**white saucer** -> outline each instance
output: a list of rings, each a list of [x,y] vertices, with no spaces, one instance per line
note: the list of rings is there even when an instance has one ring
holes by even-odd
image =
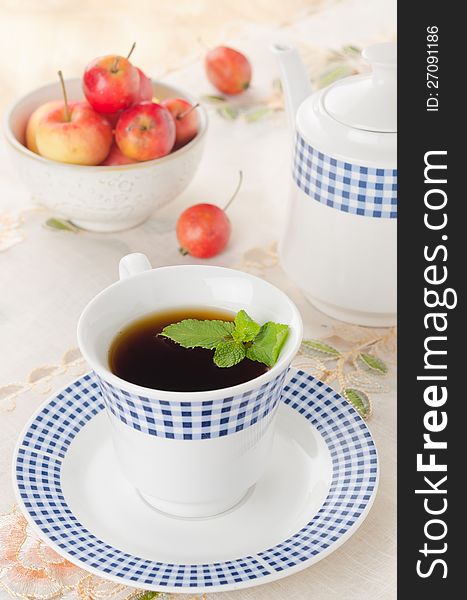
[[[13,464],[18,500],[29,522],[46,542],[71,561],[89,571],[116,582],[156,591],[193,592],[229,590],[261,584],[283,577],[313,564],[337,548],[357,529],[370,509],[377,488],[378,470],[376,450],[371,435],[364,422],[350,404],[335,392],[314,378],[300,371],[291,370],[279,410],[273,450],[267,473],[236,507],[219,516],[199,520],[174,518],[152,509],[123,476],[117,464],[109,434],[109,424],[93,374],[85,375],[46,402],[31,419],[19,439]]]

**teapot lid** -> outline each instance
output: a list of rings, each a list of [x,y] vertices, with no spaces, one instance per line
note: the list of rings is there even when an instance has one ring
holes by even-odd
[[[361,55],[372,65],[372,73],[368,75],[354,76],[343,79],[330,86],[323,96],[323,104],[326,111],[336,120],[345,125],[358,129],[376,132],[397,132],[397,47],[395,43],[379,43],[365,49]]]

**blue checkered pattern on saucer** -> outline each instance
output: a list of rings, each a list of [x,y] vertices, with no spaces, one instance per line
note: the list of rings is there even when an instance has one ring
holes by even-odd
[[[215,400],[192,402],[158,400],[135,395],[114,386],[96,375],[106,407],[125,424],[145,434],[172,439],[191,440],[211,439],[236,433],[268,418],[262,425],[266,425],[278,404],[287,370],[287,368],[270,381],[255,389],[236,396],[229,396]]]
[[[299,188],[315,200],[329,207],[351,214],[376,218],[397,218],[397,170],[366,167],[336,159],[326,155],[310,146],[298,133],[296,141],[293,171],[293,177]]]
[[[290,381],[284,390],[282,401],[307,418],[324,438],[331,455],[333,470],[331,486],[327,497],[321,509],[307,525],[288,539],[272,548],[259,553],[259,556],[277,571],[292,567],[321,553],[347,533],[361,518],[376,488],[378,476],[378,464],[376,448],[366,424],[351,405],[340,395],[320,381],[305,373],[299,371]]]
[[[91,418],[105,407],[99,392],[99,388],[96,378],[89,373],[72,383],[54,397],[38,414],[25,435],[22,444],[27,449],[63,458],[75,436]],[[54,436],[46,435],[49,431],[54,431]],[[100,401],[95,402],[96,396]]]
[[[179,564],[154,561],[129,554],[106,543],[83,526],[66,501],[61,482],[62,464],[72,440],[90,420],[105,408],[94,374],[89,374],[77,380],[45,405],[32,420],[21,440],[14,461],[16,482],[23,509],[40,532],[41,537],[54,544],[57,549],[75,563],[121,582],[144,588],[177,590],[187,592],[235,585],[241,587],[265,581],[275,573],[317,561],[326,549],[351,532],[360,522],[372,501],[377,483],[378,469],[376,450],[370,432],[356,411],[344,398],[315,378],[301,371],[293,370],[290,382],[284,387],[282,401],[312,424],[324,439],[332,459],[332,480],[328,495],[320,509],[302,529],[276,545],[255,554],[220,562],[204,564]]]

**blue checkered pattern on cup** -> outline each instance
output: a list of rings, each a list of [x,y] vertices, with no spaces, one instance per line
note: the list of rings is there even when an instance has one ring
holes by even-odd
[[[96,375],[106,405],[113,415],[129,426],[145,434],[172,439],[187,440],[199,440],[221,437],[241,431],[259,422],[266,426],[278,405],[287,368],[272,380],[257,388],[236,396],[229,396],[215,400],[192,402],[158,400],[135,395],[112,385]]]
[[[366,167],[339,160],[326,155],[310,146],[298,133],[296,141],[293,171],[293,177],[299,188],[315,200],[329,207],[351,214],[376,218],[397,218],[397,170]]]
[[[282,401],[309,421],[324,439],[332,458],[332,482],[327,498],[320,509],[307,525],[284,541],[257,554],[220,562],[203,564],[175,564],[149,560],[126,553],[98,538],[82,525],[69,506],[63,493],[61,481],[63,459],[73,439],[90,420],[105,408],[94,374],[89,374],[77,380],[46,405],[33,420],[21,441],[15,460],[16,483],[24,509],[46,539],[54,544],[71,559],[85,568],[96,569],[100,574],[142,587],[173,588],[188,592],[194,588],[220,588],[231,584],[246,585],[255,580],[264,580],[273,573],[291,568],[306,561],[319,559],[319,555],[357,525],[372,499],[377,482],[378,470],[376,450],[370,433],[365,424],[353,407],[337,393],[310,375],[293,369],[293,377],[284,388]]]

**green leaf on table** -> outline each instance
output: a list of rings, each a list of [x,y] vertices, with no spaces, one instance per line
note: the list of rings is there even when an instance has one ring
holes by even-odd
[[[281,93],[283,92],[283,88],[281,79],[279,78],[275,78],[272,83],[273,90],[278,92]]]
[[[234,321],[235,325],[235,328],[232,334],[232,336],[236,342],[248,342],[253,341],[260,331],[261,326],[257,323],[247,314],[245,310],[240,310],[237,314]]]
[[[45,227],[56,230],[67,231],[76,233],[80,230],[69,221],[64,219],[58,218],[53,217],[48,219],[45,223]]]
[[[159,335],[166,337],[186,348],[192,348],[199,347],[207,349],[215,349],[218,344],[232,337],[232,333],[235,326],[233,322],[217,320],[207,320],[185,319],[179,322],[171,324],[165,327]]]
[[[245,358],[246,352],[244,344],[233,339],[222,341],[217,344],[214,355],[214,362],[218,367],[225,368],[231,367],[239,363]]]
[[[347,399],[354,407],[364,419],[368,418],[371,413],[371,405],[369,397],[363,392],[359,390],[352,388],[347,388],[343,390],[344,395]]]
[[[222,96],[218,95],[202,95],[200,99],[204,102],[217,105],[226,102],[226,98]]]
[[[388,372],[388,368],[384,362],[379,358],[371,354],[365,353],[361,353],[358,357],[365,367],[381,374],[385,374]]]
[[[239,110],[234,107],[230,105],[226,105],[217,109],[217,113],[223,118],[230,121],[233,121],[237,119],[239,115]]]
[[[253,123],[258,121],[263,118],[272,114],[273,112],[271,108],[267,107],[261,107],[248,111],[244,116],[245,120],[249,123]]]
[[[344,54],[345,53],[349,55],[353,55],[360,56],[361,54],[361,50],[359,47],[352,45],[347,45],[343,47]]]
[[[328,70],[323,73],[317,78],[316,83],[317,87],[322,88],[327,86],[341,78],[351,75],[353,71],[350,65],[345,64],[341,64]]]
[[[261,362],[271,367],[276,363],[283,346],[288,336],[289,330],[288,325],[276,323],[269,321],[262,326],[258,334],[253,341],[251,346],[247,347],[246,356],[251,360]]]
[[[135,600],[153,600],[154,598],[158,598],[161,594],[160,592],[148,591],[144,592],[135,598]]]
[[[302,340],[301,349],[305,355],[310,350],[314,353],[323,354],[337,358],[340,356],[340,352],[333,347],[319,340],[309,339],[307,340]]]

